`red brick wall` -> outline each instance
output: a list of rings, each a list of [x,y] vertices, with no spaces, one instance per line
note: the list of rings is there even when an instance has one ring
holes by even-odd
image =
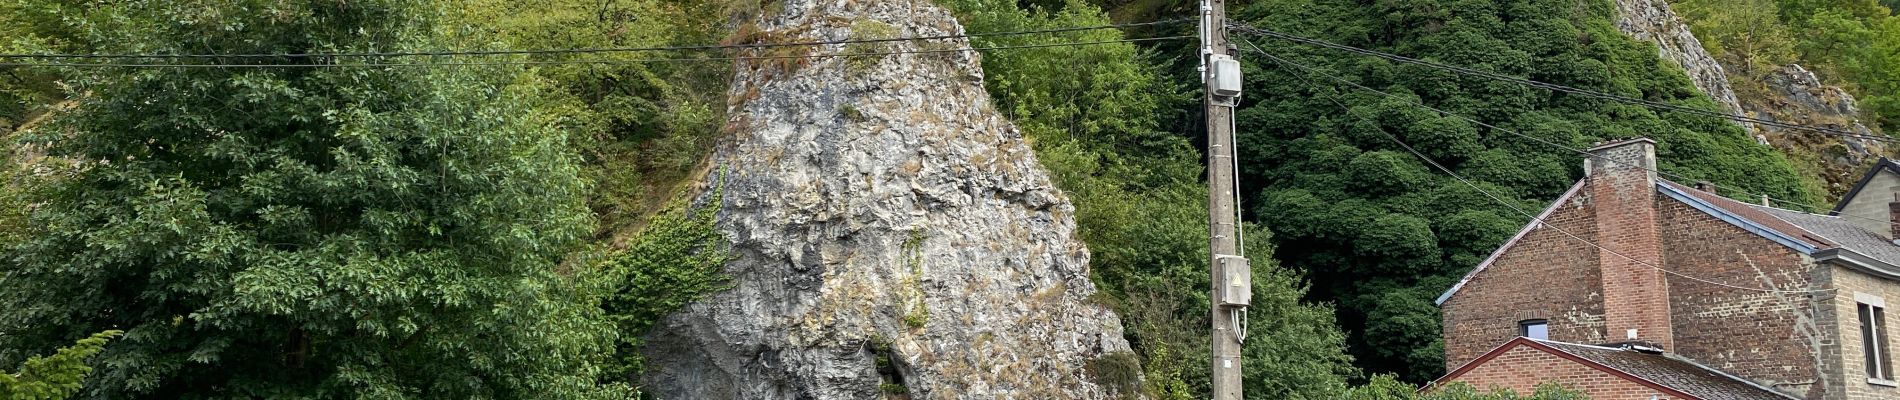
[[[1626,379],[1526,345],[1518,345],[1462,374],[1451,381],[1468,383],[1481,390],[1504,388],[1523,394],[1531,394],[1540,383],[1553,382],[1581,392],[1593,400],[1650,400],[1653,394],[1660,399],[1681,399]]]
[[[1815,323],[1812,301],[1804,294],[1780,294],[1724,287],[1671,275],[1667,284],[1677,346],[1669,350],[1717,369],[1781,389],[1807,393],[1815,399],[1826,390],[1816,371],[1817,354],[1825,354],[1823,336]],[[1713,217],[1672,198],[1660,197],[1657,204],[1664,246],[1665,265],[1673,271],[1698,278],[1743,287],[1774,287],[1791,290],[1807,289],[1815,270],[1795,251]]]
[[[1581,343],[1603,343],[1603,313],[1598,285],[1597,251],[1555,229],[1560,228],[1587,240],[1597,240],[1586,188],[1546,217],[1548,225],[1531,231],[1497,259],[1483,272],[1474,276],[1442,306],[1447,372],[1518,336],[1518,321],[1533,319],[1549,320],[1550,340]]]

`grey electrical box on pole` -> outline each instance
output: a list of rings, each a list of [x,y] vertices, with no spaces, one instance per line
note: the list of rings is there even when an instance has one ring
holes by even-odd
[[[1242,85],[1240,63],[1231,56],[1224,54],[1214,54],[1209,57],[1209,64],[1212,71],[1212,92],[1214,96],[1225,97],[1235,97],[1241,94]]]
[[[1216,260],[1217,265],[1215,280],[1216,285],[1221,288],[1216,299],[1217,306],[1228,307],[1246,307],[1250,305],[1251,295],[1251,272],[1248,260],[1244,257],[1225,255],[1217,255]]]

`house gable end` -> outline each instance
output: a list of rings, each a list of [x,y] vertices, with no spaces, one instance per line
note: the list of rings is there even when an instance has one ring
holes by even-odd
[[[1435,299],[1434,303],[1441,306],[1472,279],[1493,264],[1503,255],[1512,249],[1530,233],[1543,226],[1548,217],[1578,194],[1587,180],[1580,179],[1548,206],[1537,216],[1524,226],[1509,239],[1502,244],[1456,283]]]

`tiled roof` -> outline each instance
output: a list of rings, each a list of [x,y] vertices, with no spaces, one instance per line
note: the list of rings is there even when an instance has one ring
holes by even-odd
[[[1531,339],[1535,343],[1544,345],[1550,349],[1575,356],[1589,362],[1633,376],[1639,379],[1705,400],[1734,400],[1797,399],[1795,397],[1719,371],[1672,354],[1647,353],[1626,348],[1595,346]]]
[[[1877,234],[1855,225],[1839,216],[1811,214],[1779,209],[1767,208],[1767,212],[1783,220],[1798,226],[1811,233],[1833,242],[1838,246],[1889,264],[1900,265],[1900,246],[1890,242]]]

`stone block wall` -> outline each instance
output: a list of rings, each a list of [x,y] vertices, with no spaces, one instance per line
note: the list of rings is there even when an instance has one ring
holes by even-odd
[[[1829,337],[1837,338],[1823,355],[1829,365],[1833,367],[1826,374],[1830,380],[1837,382],[1840,389],[1830,393],[1824,398],[1830,400],[1900,399],[1900,387],[1869,380],[1864,359],[1861,333],[1856,304],[1865,301],[1891,307],[1900,304],[1900,284],[1849,268],[1830,265],[1826,278],[1836,290],[1830,295],[1820,296],[1821,310],[1825,317],[1816,319]],[[1895,323],[1894,309],[1887,309],[1886,322]],[[1888,345],[1895,344],[1893,333],[1886,335]],[[1900,353],[1889,349],[1889,355]]]

